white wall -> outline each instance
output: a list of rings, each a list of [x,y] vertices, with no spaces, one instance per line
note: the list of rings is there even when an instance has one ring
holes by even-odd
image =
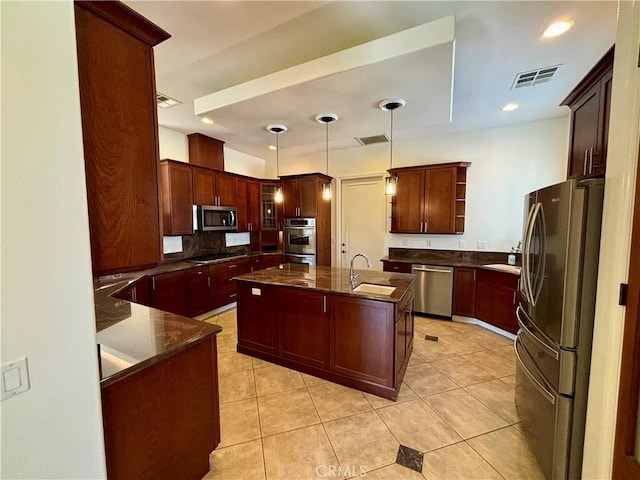
[[[612,462],[619,383],[625,308],[618,305],[619,284],[627,282],[628,274],[633,204],[640,135],[640,72],[637,65],[640,39],[640,1],[620,1],[614,67],[603,220],[603,230],[601,242],[594,334],[583,466],[583,479],[598,479],[611,478]]]
[[[88,225],[78,86],[73,3],[69,1],[59,2],[0,2],[1,22],[2,124],[1,231],[2,314],[1,362],[5,364],[24,356],[28,358],[31,382],[29,391],[3,401],[1,405],[1,478],[106,478],[104,462]]]
[[[265,178],[265,161],[260,158],[231,149],[225,146],[224,148],[225,166],[225,171],[257,178]],[[169,159],[187,162],[189,161],[188,150],[188,139],[185,134],[163,127],[159,127],[159,150],[161,159]]]
[[[459,241],[464,241],[464,250],[476,250],[476,241],[486,241],[486,250],[508,252],[521,238],[523,218],[524,196],[527,192],[565,180],[569,134],[569,115],[560,118],[464,133],[394,141],[394,167],[464,161],[472,163],[467,172],[466,232],[462,235],[386,235],[386,247],[397,247],[459,249]],[[349,149],[331,151],[329,158],[329,174],[340,179],[359,175],[380,173],[389,168],[389,144],[381,144]],[[324,152],[280,161],[280,175],[327,171]]]

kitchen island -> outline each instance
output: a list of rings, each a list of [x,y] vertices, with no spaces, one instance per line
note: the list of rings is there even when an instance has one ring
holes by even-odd
[[[237,316],[238,320],[238,338],[237,351],[252,356],[328,380],[393,400],[397,398],[413,345],[413,325],[414,275],[366,270],[357,270],[356,282],[351,282],[348,269],[298,264],[287,264],[238,276]]]
[[[219,402],[217,376],[216,334],[223,330],[220,326],[209,324],[113,297],[130,285],[137,277],[128,280],[102,284],[96,280],[94,291],[107,476],[111,479],[150,478],[200,478],[209,471],[209,455],[220,442]]]

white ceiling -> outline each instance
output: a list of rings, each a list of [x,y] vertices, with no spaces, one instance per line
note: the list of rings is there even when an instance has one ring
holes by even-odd
[[[169,109],[159,109],[159,125],[185,133],[199,132],[225,141],[230,148],[262,158],[272,157],[267,147],[274,142],[273,135],[265,130],[267,124],[284,123],[290,130],[279,139],[282,157],[324,150],[325,126],[314,121],[317,113],[338,113],[340,120],[330,126],[330,149],[360,147],[353,137],[383,134],[389,130],[389,114],[378,110],[378,103],[388,97],[404,97],[408,105],[394,113],[394,140],[486,128],[565,115],[568,110],[558,104],[615,41],[616,2],[452,1],[336,1],[326,2],[304,1],[126,1],[131,7],[173,35],[155,48],[157,90],[184,103]],[[318,71],[315,78],[277,84],[273,79],[290,79],[287,74],[306,63],[315,69],[321,57],[338,58],[339,52],[440,19],[455,14],[455,44],[446,42],[391,58],[332,73]],[[554,65],[562,65],[550,82],[515,90],[510,89],[517,73]],[[216,123],[207,127],[194,112],[194,100],[221,97],[225,92],[245,92],[205,113]],[[554,20],[571,18],[576,24],[567,34],[554,39],[541,39],[540,32]],[[521,108],[507,114],[500,110],[508,102],[518,102]],[[452,61],[454,77],[451,91]]]

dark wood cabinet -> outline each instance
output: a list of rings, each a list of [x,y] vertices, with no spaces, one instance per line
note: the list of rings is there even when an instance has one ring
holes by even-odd
[[[252,262],[249,258],[236,261],[226,262],[221,264],[209,265],[211,308],[213,309],[218,308],[237,301],[237,291],[236,282],[232,277],[251,272]]]
[[[472,317],[476,316],[475,306],[476,298],[476,268],[456,267],[454,269],[453,298],[453,314],[463,316]]]
[[[236,206],[236,179],[234,175],[222,172],[216,172],[209,169],[192,166],[193,186],[193,204],[198,205],[231,206]]]
[[[158,194],[158,146],[157,115],[153,47],[171,36],[120,2],[75,2],[76,39],[88,209],[93,272],[94,276],[145,269],[157,265],[161,258],[160,225]]]
[[[517,322],[516,318],[518,279],[517,275],[483,269],[477,269],[476,274],[476,299],[475,308],[476,318],[514,334],[517,333]]]
[[[466,170],[471,163],[465,162],[454,163],[392,169],[390,173],[397,176],[397,193],[392,199],[391,233],[460,234],[464,232],[465,209],[466,203]]]
[[[224,171],[224,142],[199,133],[187,135],[189,147],[189,163],[200,166],[210,168],[215,170]]]
[[[102,412],[104,432],[107,478],[112,479],[189,479],[202,478],[209,470],[209,457],[220,441],[220,431],[216,336],[211,336],[102,388]]]
[[[238,231],[258,232],[260,229],[260,184],[258,181],[241,177],[236,178],[236,200],[238,224]]]
[[[266,255],[262,255],[262,268],[264,269],[272,267],[281,265],[284,261],[283,255],[275,254],[268,254]]]
[[[613,46],[567,97],[561,104],[571,107],[571,127],[567,173],[567,178],[583,178],[604,175],[606,168],[612,81],[614,50]]]
[[[383,260],[383,271],[402,273],[411,273],[412,269],[412,265],[408,263],[400,262],[396,262],[389,260]]]
[[[261,351],[276,354],[278,347],[278,318],[279,304],[277,292],[278,288],[268,285],[254,284],[242,282],[238,287],[238,305],[237,309],[238,329],[238,352],[244,347],[249,351]]]
[[[186,306],[187,316],[194,317],[211,310],[209,268],[206,266],[199,266],[186,270],[187,305]]]
[[[282,227],[282,215],[283,205],[275,202],[274,197],[276,189],[282,186],[281,182],[264,181],[260,183],[261,193],[261,198],[260,203],[261,213],[260,211],[261,230],[280,230]]]
[[[413,300],[414,300],[413,294],[403,299],[397,310],[395,332],[396,330],[396,376],[401,376],[400,370],[406,367],[412,350],[414,333]]]
[[[328,364],[329,350],[329,332],[327,308],[327,296],[322,294],[290,289],[279,302],[286,302],[286,308],[280,309],[279,322],[279,355],[303,363],[325,368]]]
[[[188,316],[187,305],[186,272],[185,270],[178,271],[154,275],[150,277],[150,307],[184,316]]]
[[[149,281],[148,277],[143,277],[129,285],[113,296],[126,301],[143,305],[150,305],[150,300]]]
[[[175,235],[188,235],[193,234],[193,217],[192,172],[191,167],[186,163],[168,160],[164,160],[160,162],[160,180],[163,218],[163,234],[168,236]]]

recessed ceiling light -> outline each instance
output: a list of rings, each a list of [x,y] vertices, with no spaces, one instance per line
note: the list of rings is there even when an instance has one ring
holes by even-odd
[[[271,150],[276,150],[277,147],[274,145],[270,145],[267,147]]]
[[[551,24],[542,32],[542,36],[546,38],[550,38],[558,36],[563,34],[569,30],[575,23],[571,20],[562,20],[564,21],[559,21]]]
[[[201,120],[201,122],[206,124],[209,125],[213,124],[214,122],[212,120],[207,117],[202,117]]]
[[[515,103],[510,103],[506,105],[502,108],[503,113],[504,112],[507,112],[515,110],[519,107],[519,105]]]

